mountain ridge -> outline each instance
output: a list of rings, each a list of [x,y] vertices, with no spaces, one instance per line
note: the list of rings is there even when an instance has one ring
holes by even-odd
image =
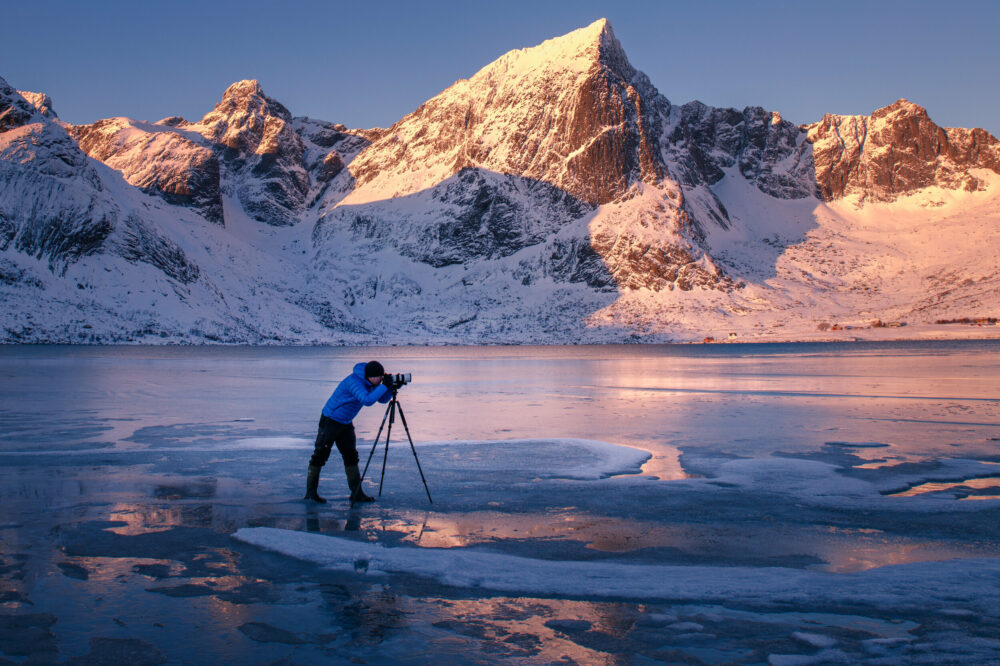
[[[761,107],[718,109],[696,102],[673,106],[632,64],[604,19],[530,49],[514,49],[436,95],[388,129],[352,130],[334,123],[295,116],[251,79],[233,83],[201,121],[170,117],[152,124],[118,117],[78,127],[58,121],[48,97],[34,94],[28,99],[0,80],[0,290],[11,307],[0,321],[0,337],[8,341],[98,341],[359,342],[387,327],[396,342],[688,341],[715,327],[756,339],[793,330],[803,338],[825,320],[920,319],[993,312],[1000,274],[976,256],[1000,247],[995,203],[1000,162],[998,140],[983,129],[939,128],[923,108],[902,99],[867,116],[828,115],[815,123],[796,125]],[[952,230],[938,251],[950,259],[946,269],[918,242],[934,227]],[[49,314],[28,328],[23,321],[40,298]],[[49,274],[31,258],[48,257]],[[87,308],[104,313],[88,324]],[[48,171],[61,173],[55,189]]]

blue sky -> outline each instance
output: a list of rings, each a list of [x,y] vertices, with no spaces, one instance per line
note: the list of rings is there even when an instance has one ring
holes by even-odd
[[[469,76],[510,49],[529,47],[607,16],[630,59],[673,104],[697,99],[715,106],[763,106],[798,124],[819,120],[824,113],[866,114],[903,96],[927,108],[940,126],[982,127],[1000,135],[1000,38],[1000,2],[985,0],[882,2],[825,1],[715,2],[482,1],[276,2],[63,2],[58,0],[45,3],[4,2],[0,75],[17,88],[49,93],[62,120],[81,124],[117,114],[150,121],[174,114],[195,120],[211,109],[232,81],[257,78],[267,93],[298,114],[358,127],[388,126],[457,80]]]

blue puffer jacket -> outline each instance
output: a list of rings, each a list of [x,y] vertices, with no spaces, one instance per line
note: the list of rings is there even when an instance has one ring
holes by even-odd
[[[365,362],[355,364],[353,373],[341,381],[323,408],[322,414],[338,422],[346,424],[351,423],[363,406],[370,406],[378,402],[385,404],[391,400],[391,391],[384,385],[372,386],[365,377]]]

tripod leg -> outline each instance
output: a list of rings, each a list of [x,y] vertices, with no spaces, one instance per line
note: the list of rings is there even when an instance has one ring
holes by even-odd
[[[412,451],[426,492],[430,503],[433,503],[426,480],[424,476],[420,462],[415,449],[401,405],[398,405],[397,407],[402,422]]]
[[[391,435],[391,430],[394,422],[397,403],[394,397],[390,404],[390,409],[389,426],[387,430],[387,435],[385,443],[385,450],[383,459],[379,489],[379,497],[381,494],[383,485],[388,453],[389,443]]]
[[[373,444],[368,457],[364,470],[361,475],[361,480],[363,482],[373,455],[377,447],[384,427],[387,419],[388,419],[392,405],[387,407],[387,408],[381,424],[377,434],[373,441]]]

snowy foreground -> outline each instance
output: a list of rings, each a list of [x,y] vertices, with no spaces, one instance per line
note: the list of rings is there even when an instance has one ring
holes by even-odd
[[[0,348],[0,663],[691,663],[1000,663],[1000,399],[1000,346],[990,342],[942,343],[691,347],[312,349]],[[331,502],[323,507],[302,502],[303,480],[319,406],[356,357],[375,357],[416,379],[399,394],[433,502],[428,500],[400,422],[394,425],[380,500],[351,510],[342,472],[333,458],[319,489]],[[363,467],[383,411],[373,407],[356,421]],[[384,445],[373,452],[365,489],[378,495]]]

